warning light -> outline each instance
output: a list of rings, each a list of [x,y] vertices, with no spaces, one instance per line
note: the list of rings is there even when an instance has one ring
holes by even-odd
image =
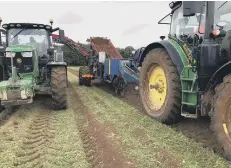
[[[53,23],[53,19],[50,19],[50,23],[52,24]]]

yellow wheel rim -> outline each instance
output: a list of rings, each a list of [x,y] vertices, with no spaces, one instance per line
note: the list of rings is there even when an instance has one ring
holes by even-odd
[[[148,80],[148,91],[149,105],[152,110],[158,110],[162,107],[164,103],[166,98],[167,88],[167,82],[166,78],[165,73],[161,66],[155,66],[155,67],[151,69],[149,75],[150,73]]]

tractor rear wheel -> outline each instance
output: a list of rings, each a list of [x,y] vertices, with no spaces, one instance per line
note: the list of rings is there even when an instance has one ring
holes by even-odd
[[[175,123],[179,121],[181,117],[180,111],[181,99],[181,89],[180,78],[176,67],[172,61],[166,50],[162,48],[157,48],[159,49],[154,49],[149,52],[145,58],[141,68],[139,85],[140,89],[139,88],[141,100],[147,114],[148,115],[158,120],[163,123],[167,124],[171,124]]]
[[[51,83],[52,97],[53,107],[55,110],[59,110],[66,109],[67,107],[67,80],[66,67],[52,67],[51,72]]]
[[[81,77],[86,74],[91,74],[90,68],[87,66],[83,66],[85,67],[80,67],[79,72],[79,85],[81,85],[90,86],[91,84],[91,80],[92,79],[88,78]]]
[[[214,100],[213,107],[213,111],[211,112],[212,128],[218,141],[224,152],[225,157],[230,160],[231,160],[231,112],[230,114],[231,108],[231,74],[229,75],[228,75],[223,79],[223,83],[219,84],[215,89],[216,93],[213,100]]]

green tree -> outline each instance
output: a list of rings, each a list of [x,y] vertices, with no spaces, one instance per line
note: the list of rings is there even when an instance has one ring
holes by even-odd
[[[132,51],[135,49],[131,46],[128,46],[124,48],[117,48],[117,49],[124,59],[125,58],[130,58],[132,54]]]
[[[64,61],[67,62],[68,65],[72,65],[73,67],[73,65],[77,66],[82,65],[86,65],[86,57],[81,54],[80,52],[70,49],[68,46],[64,45],[63,47],[62,45],[62,49],[64,54]]]

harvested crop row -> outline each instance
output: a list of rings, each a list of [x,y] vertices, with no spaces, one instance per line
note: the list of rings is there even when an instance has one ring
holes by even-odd
[[[118,167],[125,168],[134,167],[134,166],[131,161],[123,157],[123,156],[120,152],[112,143],[108,138],[107,135],[107,130],[100,125],[97,120],[94,119],[94,117],[91,112],[88,111],[88,109],[83,103],[80,99],[78,94],[76,93],[74,89],[71,90],[73,91],[69,91],[70,94],[72,98],[72,100],[70,104],[75,111],[76,113],[76,119],[79,131],[80,130],[81,135],[85,150],[89,162],[91,163],[92,167],[101,167],[105,168],[112,167]],[[78,102],[77,106],[76,102]]]

